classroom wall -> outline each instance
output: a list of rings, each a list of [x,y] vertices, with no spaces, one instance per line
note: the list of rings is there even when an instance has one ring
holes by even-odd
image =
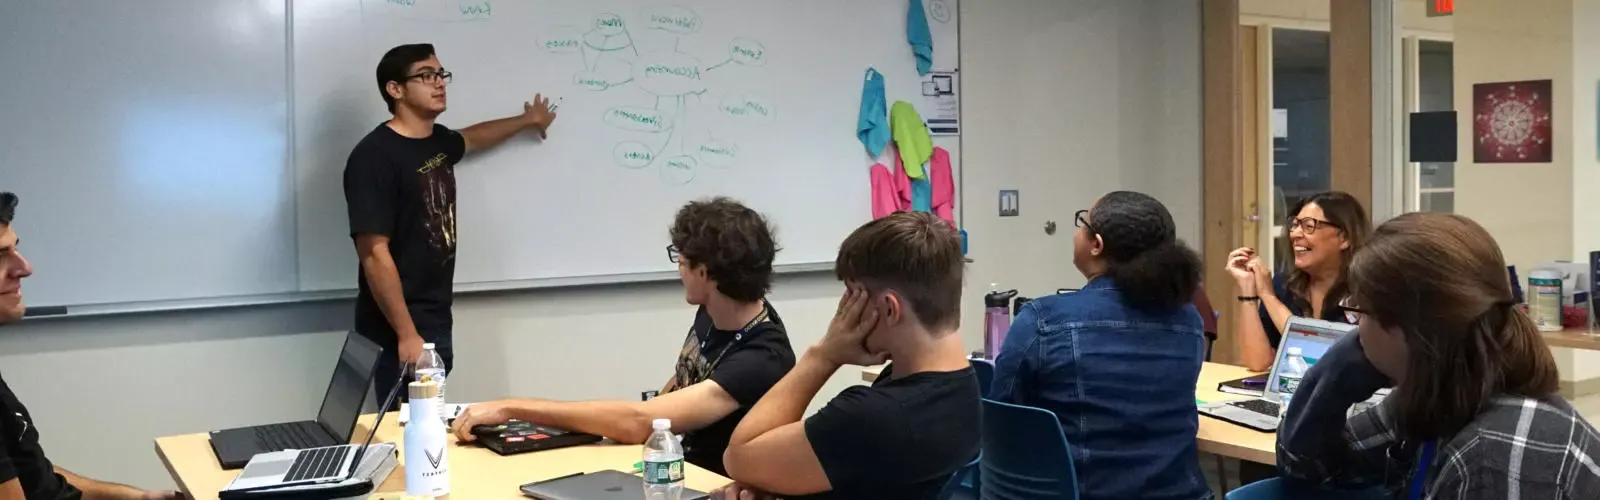
[[[1572,259],[1587,263],[1589,252],[1600,249],[1600,152],[1597,148],[1600,102],[1596,102],[1600,83],[1600,2],[1573,0],[1570,28],[1572,33],[1570,98],[1571,128],[1571,160]],[[1600,352],[1572,350],[1572,380],[1592,381],[1600,377]]]
[[[1456,212],[1474,218],[1494,235],[1509,263],[1523,270],[1554,260],[1587,260],[1588,251],[1600,248],[1592,198],[1600,187],[1595,148],[1595,82],[1600,80],[1600,70],[1594,61],[1600,54],[1600,36],[1589,32],[1600,25],[1600,9],[1591,2],[1568,0],[1487,0],[1457,4],[1454,56],[1455,102],[1460,117],[1458,162],[1456,172]],[[1476,164],[1472,162],[1472,84],[1541,79],[1553,79],[1553,162],[1545,164]],[[1553,348],[1564,382],[1592,390],[1600,373],[1600,352]]]
[[[981,346],[982,292],[993,281],[1034,294],[1083,283],[1071,264],[1072,213],[1108,190],[1127,188],[1153,193],[1170,205],[1185,240],[1199,244],[1199,0],[1012,0],[962,3],[964,115],[962,194],[973,259],[963,311],[963,338],[974,348]],[[33,413],[51,458],[63,466],[91,476],[148,487],[172,487],[152,447],[156,436],[307,417],[314,413],[351,314],[348,300],[275,306],[78,319],[33,320],[0,331],[0,372]],[[664,382],[692,315],[675,282],[461,296],[456,304],[457,371],[451,379],[450,399],[467,401],[516,395],[561,399],[633,397]],[[780,276],[772,295],[798,351],[818,340],[831,316],[841,287],[826,274]],[[1000,218],[995,215],[995,191],[1004,187],[1023,189],[1022,217]],[[841,370],[820,393],[818,403],[859,380],[858,370]],[[1059,226],[1055,236],[1045,235],[1042,224],[1053,219]]]

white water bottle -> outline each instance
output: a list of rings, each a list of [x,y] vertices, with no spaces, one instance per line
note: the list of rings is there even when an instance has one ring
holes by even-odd
[[[435,344],[426,342],[423,346],[423,352],[415,367],[414,380],[419,381],[431,381],[437,384],[437,398],[439,403],[437,414],[441,422],[448,422],[448,416],[445,402],[446,386],[446,366],[442,358],[437,352]]]
[[[645,494],[645,500],[679,500],[683,492],[684,468],[684,450],[681,444],[671,431],[671,423],[669,419],[657,419],[652,422],[653,432],[644,444],[643,455],[643,478]]]
[[[424,498],[447,498],[450,492],[447,430],[443,421],[435,418],[443,405],[439,397],[440,385],[430,381],[413,381],[408,386],[410,420],[404,429],[405,475],[406,496]]]

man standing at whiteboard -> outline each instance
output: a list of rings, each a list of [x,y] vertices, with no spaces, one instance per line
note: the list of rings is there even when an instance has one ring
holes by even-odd
[[[453,363],[451,306],[456,244],[454,167],[466,153],[491,148],[524,131],[534,130],[542,139],[556,116],[549,108],[549,101],[538,95],[517,116],[480,123],[457,131],[435,123],[446,108],[446,89],[453,75],[442,66],[430,43],[397,46],[384,54],[376,69],[376,84],[393,118],[377,126],[359,142],[349,156],[343,181],[351,232],[360,262],[359,294],[356,301],[355,329],[393,354],[380,359],[375,381],[377,395],[386,394],[407,364],[419,360],[424,343],[434,343],[448,370]]]

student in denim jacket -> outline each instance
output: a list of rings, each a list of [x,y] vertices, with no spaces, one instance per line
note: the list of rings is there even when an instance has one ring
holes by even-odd
[[[1156,199],[1140,193],[1121,191],[1105,195],[1091,209],[1077,212],[1073,263],[1089,281],[1079,292],[1035,299],[1020,311],[999,354],[991,398],[1045,409],[1057,414],[1070,447],[1082,499],[1204,499],[1213,497],[1199,469],[1196,455],[1197,411],[1192,398],[1205,350],[1202,321],[1191,301],[1202,271],[1199,257],[1176,238],[1174,222],[1168,210]]]

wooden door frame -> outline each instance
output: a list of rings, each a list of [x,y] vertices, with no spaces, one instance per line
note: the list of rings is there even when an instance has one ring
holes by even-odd
[[[1208,284],[1206,291],[1214,309],[1221,313],[1218,322],[1219,339],[1212,347],[1213,361],[1229,362],[1235,359],[1232,338],[1236,329],[1237,294],[1233,280],[1225,269],[1226,254],[1244,244],[1246,238],[1245,165],[1243,159],[1240,52],[1241,33],[1239,0],[1202,0],[1201,30],[1202,67],[1202,189],[1204,226],[1202,252],[1204,263],[1203,281]]]

